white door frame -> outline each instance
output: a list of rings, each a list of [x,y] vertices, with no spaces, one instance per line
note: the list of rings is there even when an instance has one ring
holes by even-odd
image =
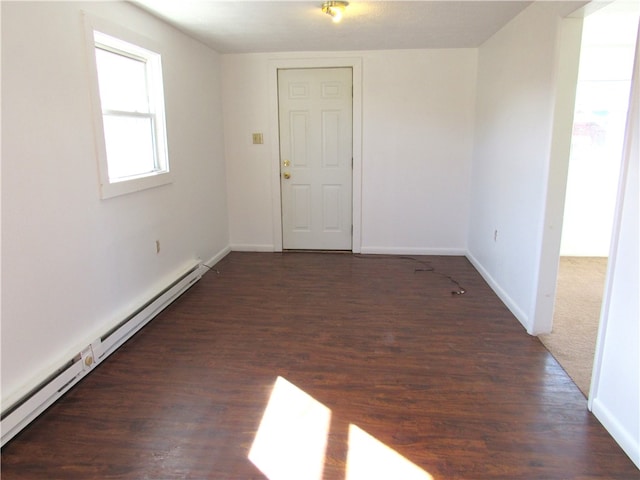
[[[573,120],[578,79],[579,60],[582,38],[582,18],[563,18],[559,26],[560,38],[556,74],[556,94],[553,117],[553,126],[549,161],[546,174],[547,179],[545,209],[543,223],[540,227],[538,267],[535,289],[533,294],[534,302],[529,317],[528,334],[535,335],[550,333],[552,329],[560,254],[561,237],[569,164]]]
[[[270,105],[269,118],[269,139],[271,146],[272,219],[274,251],[279,252],[283,250],[281,200],[280,160],[277,73],[278,69],[350,67],[353,72],[353,121],[353,137],[352,141],[353,157],[352,192],[352,222],[353,226],[352,241],[352,252],[361,253],[362,179],[362,59],[355,57],[336,57],[334,58],[292,58],[274,59],[269,61],[269,101]]]

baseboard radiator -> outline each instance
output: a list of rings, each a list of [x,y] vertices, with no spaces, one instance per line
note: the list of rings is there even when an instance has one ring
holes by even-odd
[[[206,269],[202,264],[196,263],[174,281],[138,309],[84,348],[25,395],[2,410],[0,424],[1,442],[2,447],[39,415],[56,401],[90,372],[94,368],[130,338],[202,277]]]

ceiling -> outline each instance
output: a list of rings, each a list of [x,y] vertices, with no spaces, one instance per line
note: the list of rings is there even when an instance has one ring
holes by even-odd
[[[131,0],[134,4],[171,24],[220,53],[373,50],[427,48],[471,48],[479,46],[532,2],[519,0],[515,1],[454,1],[394,1],[350,2],[341,23],[335,24],[321,10],[322,0],[257,1],[169,0]]]

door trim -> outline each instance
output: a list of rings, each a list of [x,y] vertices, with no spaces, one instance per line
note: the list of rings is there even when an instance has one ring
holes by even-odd
[[[272,223],[273,227],[273,239],[274,251],[279,252],[283,250],[281,206],[280,159],[279,142],[278,92],[277,73],[278,69],[325,68],[350,67],[353,73],[352,81],[353,85],[352,122],[353,133],[352,140],[353,167],[352,178],[352,252],[361,253],[362,181],[362,59],[357,57],[336,57],[334,58],[291,58],[273,59],[269,61],[269,140],[271,147]]]

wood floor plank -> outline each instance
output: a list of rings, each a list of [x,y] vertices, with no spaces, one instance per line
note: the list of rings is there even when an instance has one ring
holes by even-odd
[[[268,479],[248,457],[278,376],[331,411],[323,463],[323,479],[351,479],[358,467],[355,452],[365,436],[353,433],[363,431],[374,439],[367,445],[390,449],[433,479],[640,479],[640,473],[595,418],[587,411],[585,398],[539,341],[528,335],[464,257],[397,257],[312,253],[231,253],[212,271],[2,449],[2,479],[85,479],[90,478],[149,479]],[[279,451],[292,440],[273,438],[273,457],[295,464],[294,452]],[[388,456],[374,449],[366,461],[376,466]],[[467,291],[462,295],[451,294],[461,286]],[[307,440],[294,438],[293,447]],[[354,464],[346,466],[351,453]]]

